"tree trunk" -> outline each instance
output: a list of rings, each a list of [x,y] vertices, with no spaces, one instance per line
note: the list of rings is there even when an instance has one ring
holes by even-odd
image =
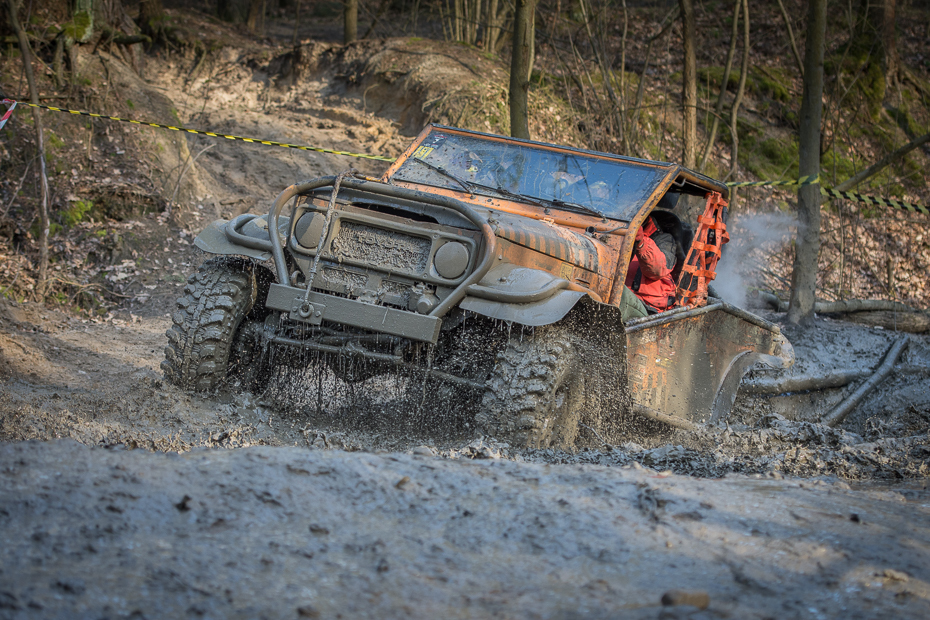
[[[695,168],[697,155],[697,97],[695,35],[695,21],[693,0],[679,0],[682,22],[684,61],[682,95],[683,117],[683,165],[688,168]]]
[[[887,86],[895,81],[899,64],[896,43],[896,0],[861,0],[859,9],[858,36],[863,39],[859,42],[861,47],[869,51],[872,58],[878,60],[881,64]]]
[[[152,36],[157,35],[161,29],[164,18],[164,10],[162,0],[141,0],[140,5],[140,10],[138,22],[139,26],[143,33]]]
[[[263,16],[264,2],[263,0],[250,0],[247,21],[247,27],[250,33],[255,34],[258,32],[260,22]]]
[[[89,40],[93,34],[94,30],[94,19],[95,15],[94,0],[75,0],[73,7],[72,20],[74,36],[74,40],[80,42],[85,42]]]
[[[728,88],[729,76],[731,70],[736,48],[742,0],[735,0],[734,5],[734,11],[732,21],[732,29],[730,46],[728,50],[727,58],[719,94],[712,121],[710,133],[700,165],[700,171],[704,170],[711,151],[712,152],[719,126],[719,122],[722,115],[726,93]]]
[[[850,43],[850,50],[857,56],[863,56],[868,60],[859,69],[871,85],[859,87],[867,89],[871,115],[877,118],[889,87],[897,84],[897,76],[900,66],[897,52],[895,23],[896,15],[896,0],[860,0],[857,17],[857,24]]]
[[[800,176],[817,175],[820,169],[820,131],[822,112],[824,48],[826,24],[826,0],[810,0],[809,7],[805,48],[803,91],[800,114],[799,147],[800,152],[799,171]],[[788,320],[795,324],[809,324],[813,320],[820,245],[821,199],[819,182],[799,187],[798,228]]]
[[[791,24],[791,20],[785,7],[783,0],[778,0],[779,8],[786,26],[790,45],[792,52],[799,70],[799,74],[803,77],[803,63],[800,56]]]
[[[345,0],[344,7],[344,44],[348,44],[354,42],[357,38],[358,10],[358,0]]]
[[[528,125],[528,100],[529,78],[532,67],[534,48],[534,18],[535,0],[516,0],[514,23],[514,32],[509,93],[510,99],[511,136],[530,140]]]
[[[248,16],[251,0],[217,0],[217,14],[219,18],[225,21],[233,23],[241,23],[246,21]]]
[[[41,112],[36,108],[31,108],[37,136],[37,148],[40,167],[41,198],[39,206],[40,233],[39,240],[40,258],[38,268],[38,284],[36,292],[40,299],[44,297],[47,286],[48,248],[48,239],[50,226],[49,209],[49,189],[47,176],[44,143],[44,134],[42,126]],[[16,33],[21,51],[23,65],[32,103],[37,105],[40,103],[32,65],[32,50],[29,44],[26,34],[23,30],[18,18],[18,2],[14,0],[8,0],[8,5],[10,25]]]
[[[750,43],[750,21],[748,0],[742,0],[743,20],[743,52],[739,82],[731,109],[730,120],[731,142],[731,167],[725,179],[733,178],[737,175],[738,169],[739,141],[738,130],[738,115],[744,94],[748,74],[750,57],[749,53]],[[731,208],[735,204],[736,188],[733,188],[730,197]]]
[[[490,53],[496,53],[497,43],[500,37],[500,27],[503,20],[499,18],[498,13],[499,0],[488,0],[486,20],[485,23],[485,50]]]
[[[882,42],[884,50],[883,63],[884,74],[887,80],[892,84],[897,84],[897,77],[900,64],[896,44],[896,0],[884,0],[883,5],[882,38]]]

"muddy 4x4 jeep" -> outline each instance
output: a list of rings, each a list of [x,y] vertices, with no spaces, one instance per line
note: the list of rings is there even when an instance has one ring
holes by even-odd
[[[484,432],[531,445],[573,445],[581,434],[607,440],[632,413],[683,428],[720,424],[729,412],[740,379],[755,362],[784,367],[793,360],[791,347],[775,325],[706,294],[726,236],[726,186],[680,166],[430,125],[379,180],[348,173],[290,186],[279,195],[267,216],[244,215],[209,225],[195,240],[198,248],[221,257],[206,261],[191,279],[178,303],[163,366],[167,379],[186,389],[209,392],[226,384],[259,390],[277,365],[321,362],[343,381],[356,382],[399,369],[420,376],[425,400],[472,404],[472,418]],[[643,318],[624,317],[620,304],[636,231],[650,213],[661,228],[676,238],[678,296],[673,309]],[[684,206],[703,201],[694,231]],[[427,385],[445,386],[430,393]],[[281,212],[290,201],[289,217]]]

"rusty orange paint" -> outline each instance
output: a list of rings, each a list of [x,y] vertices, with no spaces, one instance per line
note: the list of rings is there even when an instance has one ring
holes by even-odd
[[[638,229],[656,206],[660,199],[681,176],[688,178],[695,176],[689,171],[672,166],[629,224],[594,216],[531,205],[507,199],[476,195],[464,190],[421,185],[410,181],[397,180],[391,181],[395,185],[445,196],[467,203],[477,208],[506,213],[546,222],[556,227],[563,227],[582,234],[593,230],[591,237],[596,240],[597,254],[596,267],[588,271],[571,266],[572,282],[591,291],[611,305],[619,305],[624,287],[628,267],[632,256],[635,237],[630,232]],[[514,231],[513,244],[526,250],[519,264],[545,270],[561,278],[566,257],[562,247],[556,248],[553,241],[520,231]],[[380,181],[388,182],[396,171],[421,148],[420,144],[435,127],[428,125],[384,174]],[[504,136],[491,136],[483,134],[483,139],[508,144],[523,144],[523,142]],[[534,148],[559,152],[572,152],[561,146],[533,142]],[[443,126],[443,133],[467,136],[469,132]],[[604,159],[611,159],[609,155],[587,152],[587,156]],[[557,253],[562,260],[555,259],[546,252]],[[659,168],[666,167],[657,163],[651,167]],[[651,165],[641,161],[642,165]]]

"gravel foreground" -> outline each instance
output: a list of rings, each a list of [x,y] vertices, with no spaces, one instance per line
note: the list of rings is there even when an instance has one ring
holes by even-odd
[[[181,455],[88,447],[66,440],[0,444],[0,618],[696,618],[927,618],[930,614],[930,492],[925,481],[859,489],[830,480],[777,480],[733,475],[711,480],[661,473],[639,466],[551,465],[500,460],[451,460],[413,454],[371,454],[295,448],[198,449]],[[660,601],[671,589],[692,592],[666,596],[666,601],[698,604],[663,606]]]

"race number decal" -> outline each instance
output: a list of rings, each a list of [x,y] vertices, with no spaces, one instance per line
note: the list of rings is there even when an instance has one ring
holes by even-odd
[[[425,159],[434,149],[433,147],[421,146],[415,150],[412,157],[419,159]]]

